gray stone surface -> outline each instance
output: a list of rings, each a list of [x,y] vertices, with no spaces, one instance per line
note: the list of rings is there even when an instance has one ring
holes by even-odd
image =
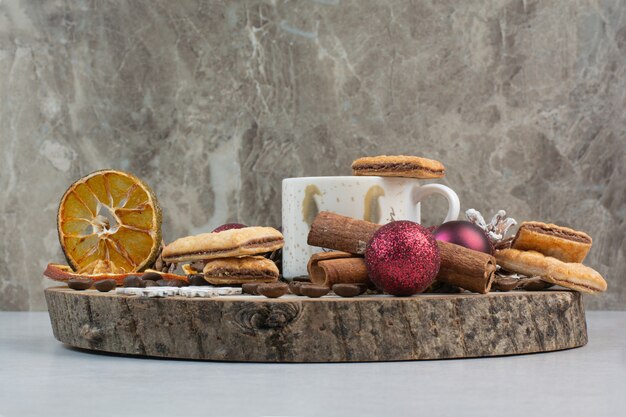
[[[447,165],[448,175],[443,182],[459,192],[463,209],[474,207],[489,214],[504,207],[514,218],[550,221],[591,232],[595,242],[587,263],[605,275],[610,287],[606,294],[585,300],[590,308],[625,309],[626,237],[626,3],[620,0],[520,0],[466,1],[352,0],[181,2],[143,0],[120,2],[3,0],[0,4],[0,231],[0,310],[44,309],[42,270],[48,261],[63,261],[55,233],[56,204],[67,186],[81,175],[105,167],[128,169],[152,184],[164,208],[166,239],[212,228],[227,221],[274,225],[280,222],[280,179],[291,176],[349,174],[351,160],[362,155],[405,153],[437,158]],[[424,223],[432,224],[443,217],[441,200],[424,204]]]

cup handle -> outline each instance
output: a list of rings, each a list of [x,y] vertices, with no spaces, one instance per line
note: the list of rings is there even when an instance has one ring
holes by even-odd
[[[439,184],[425,184],[427,185],[416,186],[413,188],[412,195],[413,203],[417,204],[425,198],[434,194],[439,194],[444,196],[447,200],[449,204],[448,212],[444,221],[445,222],[457,220],[460,212],[460,202],[456,193],[447,186]]]

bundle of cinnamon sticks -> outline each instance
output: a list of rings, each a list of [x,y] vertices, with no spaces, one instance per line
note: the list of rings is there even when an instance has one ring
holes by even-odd
[[[312,282],[318,284],[331,287],[338,283],[363,283],[370,284],[363,256],[368,242],[381,225],[328,212],[320,212],[312,223],[307,242],[311,245],[334,250],[336,252],[324,252],[313,255],[308,264],[308,271]],[[496,267],[496,262],[493,256],[450,243],[437,240],[441,259],[441,265],[436,280],[443,283],[453,285],[470,291],[484,294],[489,292],[492,284]]]

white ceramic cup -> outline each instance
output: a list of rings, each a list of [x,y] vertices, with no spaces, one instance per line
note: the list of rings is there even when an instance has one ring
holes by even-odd
[[[282,181],[282,225],[285,241],[282,260],[283,276],[289,278],[307,275],[306,265],[311,255],[322,250],[321,248],[309,246],[307,241],[310,225],[319,211],[329,211],[342,215],[382,224],[395,220],[409,220],[420,223],[420,201],[432,194],[441,194],[448,200],[449,206],[445,221],[457,220],[460,209],[460,203],[457,194],[447,186],[436,184],[420,184],[420,180],[411,178],[364,176],[330,176],[326,177],[311,177],[287,178]]]

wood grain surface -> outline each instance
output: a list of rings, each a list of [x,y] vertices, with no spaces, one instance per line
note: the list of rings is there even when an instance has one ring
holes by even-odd
[[[379,295],[366,295],[348,299],[332,296],[314,299],[290,295],[277,299],[270,299],[260,296],[229,296],[217,298],[140,298],[93,291],[75,291],[63,286],[44,290],[54,334],[60,342],[80,348],[131,355],[224,361],[285,362],[336,362],[413,360],[496,356],[551,351],[582,346],[587,342],[585,315],[580,293],[566,291],[514,292],[482,294],[424,294],[404,298]]]

